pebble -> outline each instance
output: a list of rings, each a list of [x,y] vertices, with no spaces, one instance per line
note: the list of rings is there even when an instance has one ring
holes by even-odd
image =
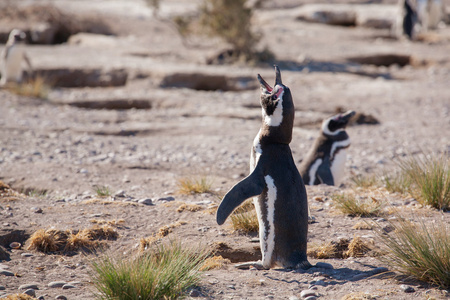
[[[9,276],[14,276],[14,273],[9,271],[0,269],[0,275]]]
[[[295,296],[291,296],[290,295],[289,300],[299,300],[299,298]]]
[[[38,207],[32,207],[31,210],[35,213],[42,213],[43,212],[42,208]]]
[[[36,295],[35,290],[33,289],[28,289],[23,292],[23,293],[32,297],[35,297]]]
[[[404,285],[400,285],[400,289],[401,288],[403,292],[407,293],[411,293],[415,292],[415,289],[413,287],[406,285],[402,284]]]
[[[175,199],[174,197],[170,196],[168,197],[164,197],[158,198],[158,201],[174,201]]]
[[[18,289],[21,291],[25,290],[30,289],[38,290],[39,289],[37,284],[35,283],[29,283],[31,284],[26,284],[20,285]]]
[[[126,192],[123,190],[119,190],[119,192],[118,190],[114,196],[117,197],[125,197]]]
[[[26,253],[21,253],[21,256],[26,257],[31,257],[35,255],[31,253],[28,253],[24,252]]]
[[[190,291],[189,296],[192,297],[198,297],[200,296],[200,292],[197,290],[194,289]]]
[[[67,300],[67,297],[63,295],[58,295],[54,298],[56,299],[61,300]]]
[[[62,286],[62,289],[68,289],[75,288],[77,287],[71,284],[66,284]]]
[[[322,286],[326,286],[326,283],[322,280],[318,280],[316,281],[312,281],[311,284]]]
[[[317,295],[315,291],[310,289],[306,290],[301,291],[300,296],[304,299],[308,297],[312,296],[316,297]]]
[[[139,200],[138,199],[138,203],[146,205],[153,205],[153,202],[151,198],[144,198]]]
[[[304,299],[306,300],[315,300],[318,298],[315,296],[310,296],[306,298]]]
[[[53,288],[58,288],[62,287],[66,284],[68,284],[64,281],[53,281],[55,282],[50,282],[48,285],[48,287]]]
[[[333,266],[331,264],[322,262],[317,262],[315,266],[312,267],[327,269],[333,269]]]
[[[7,288],[5,287],[0,285],[0,290],[5,290]]]

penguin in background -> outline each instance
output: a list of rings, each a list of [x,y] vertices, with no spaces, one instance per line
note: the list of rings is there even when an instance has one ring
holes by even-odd
[[[13,82],[18,83],[22,82],[23,76],[23,63],[26,63],[29,71],[32,71],[31,63],[28,57],[25,52],[25,46],[26,33],[18,29],[14,29],[10,32],[7,43],[0,56],[0,67],[1,75],[0,86],[3,86],[9,82]]]
[[[403,33],[408,36],[409,39],[413,39],[415,34],[414,28],[417,22],[417,15],[416,11],[414,7],[409,0],[404,0],[403,3],[403,20],[402,25]]]
[[[301,163],[299,169],[305,184],[310,185],[316,185],[321,184],[334,185],[338,186],[342,181],[344,175],[346,156],[346,151],[350,144],[350,139],[345,129],[350,119],[355,115],[355,111],[350,110],[344,113],[335,115],[323,121],[319,135],[308,153]]]
[[[307,269],[311,266],[307,259],[308,206],[306,190],[302,179],[294,162],[289,144],[292,139],[293,126],[295,111],[290,89],[282,83],[280,69],[275,65],[276,79],[273,88],[258,74],[261,90],[260,102],[262,107],[262,125],[253,142],[250,161],[250,174],[244,179],[231,188],[229,192],[225,195],[218,208],[216,217],[218,225],[222,225],[231,213],[248,198],[253,197],[259,225],[259,236],[262,255],[262,261],[246,263],[246,265],[266,269],[277,267],[300,269]]]

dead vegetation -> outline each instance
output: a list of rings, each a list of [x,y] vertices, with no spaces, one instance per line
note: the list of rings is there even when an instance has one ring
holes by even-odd
[[[113,240],[117,239],[119,235],[117,231],[109,225],[103,225],[101,226],[96,226],[79,230],[69,230],[63,231],[55,229],[40,229],[33,233],[26,242],[26,249],[45,253],[60,252],[63,254],[67,254],[71,252],[82,251],[91,251],[104,245],[103,240]]]
[[[143,238],[140,239],[139,244],[139,252],[142,252],[148,249],[155,244],[159,242],[165,237],[169,235],[172,231],[172,229],[186,224],[188,223],[184,221],[178,221],[178,222],[160,227],[157,233],[154,233],[153,235]]]
[[[364,241],[359,237],[356,237],[351,240],[347,239],[341,239],[337,241],[331,241],[317,247],[313,247],[307,251],[308,256],[317,259],[322,259],[337,258],[344,259],[350,257],[360,257],[364,256],[373,250],[373,246],[368,243]]]

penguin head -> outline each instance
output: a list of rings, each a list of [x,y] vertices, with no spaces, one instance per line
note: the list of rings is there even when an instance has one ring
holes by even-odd
[[[322,124],[322,133],[327,136],[332,136],[336,135],[345,130],[346,127],[350,119],[355,115],[355,111],[351,110],[347,111],[347,112],[335,115],[329,118],[324,120]]]
[[[8,42],[9,44],[22,42],[25,41],[26,35],[24,31],[17,29],[13,29],[10,33],[8,38]]]
[[[262,108],[263,126],[266,130],[268,135],[273,131],[273,135],[277,135],[277,142],[284,143],[290,143],[291,137],[295,110],[294,109],[291,93],[289,88],[282,83],[281,74],[279,67],[275,65],[275,83],[272,88],[262,77],[259,73],[257,77],[260,83],[261,89],[261,95],[260,99]]]

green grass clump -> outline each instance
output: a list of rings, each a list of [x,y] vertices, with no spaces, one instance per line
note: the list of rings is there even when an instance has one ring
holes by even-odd
[[[387,261],[389,264],[394,266],[401,272],[419,280],[434,284],[442,288],[446,289],[450,288],[450,226],[441,221],[427,225],[423,222],[415,223],[402,219],[398,221],[390,223],[395,230],[387,234],[380,228],[377,232],[383,241],[388,254],[380,259]]]
[[[439,156],[433,155],[425,155],[423,156],[417,156],[404,159],[399,162],[400,167],[408,180],[411,184],[410,188],[410,192],[422,205],[430,205],[435,208],[446,211],[450,209],[450,171],[449,158],[444,155]]]
[[[372,197],[357,197],[352,194],[336,194],[331,197],[335,203],[335,207],[345,214],[352,216],[368,217],[372,217],[381,215],[383,206],[382,202]]]
[[[134,299],[175,299],[182,296],[185,291],[199,282],[200,278],[200,269],[203,265],[208,253],[204,250],[196,251],[186,248],[178,243],[171,243],[168,245],[158,245],[133,258],[113,258],[106,256],[98,261],[93,263],[93,283],[98,292],[98,299],[136,300]]]
[[[112,196],[112,192],[109,187],[105,186],[100,186],[96,185],[93,187],[95,192],[98,197],[100,197],[105,198],[103,197],[108,197]]]
[[[208,193],[212,193],[211,186],[212,188],[212,182],[207,177],[203,176],[202,177],[198,177],[194,178],[188,177],[180,178],[177,183],[178,191],[181,194],[195,194]]]

